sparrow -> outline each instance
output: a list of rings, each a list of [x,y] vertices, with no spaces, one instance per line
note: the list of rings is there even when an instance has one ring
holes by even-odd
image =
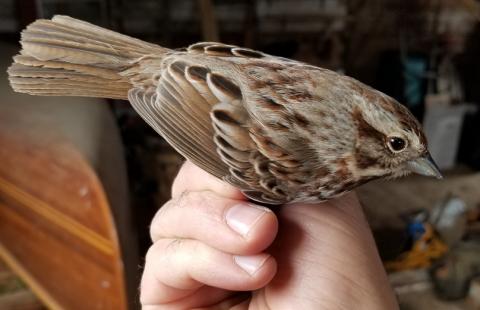
[[[47,96],[78,96],[127,99],[142,118],[182,155],[209,173],[237,187],[250,199],[260,203],[274,205],[298,202],[315,203],[336,197],[373,179],[398,177],[413,173],[441,178],[441,174],[429,153],[426,138],[419,123],[408,109],[392,98],[352,78],[323,68],[241,47],[214,42],[203,42],[194,44],[185,49],[173,50],[149,43],[66,16],[55,16],[50,20],[38,20],[29,25],[21,34],[22,49],[8,70],[10,84],[16,92]]]

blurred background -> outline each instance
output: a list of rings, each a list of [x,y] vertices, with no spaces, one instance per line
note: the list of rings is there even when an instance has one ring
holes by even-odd
[[[303,61],[349,75],[394,97],[407,106],[424,125],[432,154],[446,177],[441,181],[415,176],[393,181],[374,181],[357,190],[402,309],[480,309],[480,91],[480,1],[474,0],[248,0],[135,0],[0,0],[0,309],[135,309],[139,307],[137,289],[144,255],[150,243],[148,228],[153,215],[169,197],[171,183],[183,159],[136,115],[127,102],[99,99],[34,97],[13,93],[8,84],[6,70],[18,49],[19,31],[37,18],[50,18],[55,14],[65,14],[170,48],[180,48],[199,41],[219,41],[261,50],[268,53]]]

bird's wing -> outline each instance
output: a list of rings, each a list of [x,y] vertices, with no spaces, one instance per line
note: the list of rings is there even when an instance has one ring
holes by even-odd
[[[219,158],[213,138],[213,130],[210,118],[210,111],[215,103],[213,96],[202,96],[186,78],[186,67],[184,63],[178,62],[173,62],[163,71],[159,79],[157,89],[151,89],[135,88],[129,91],[129,100],[137,111],[145,120],[151,126],[175,148],[183,155],[214,176],[221,178],[228,174],[228,168]],[[204,67],[188,67],[189,77],[204,73]]]
[[[174,58],[166,62],[158,79],[157,88],[133,88],[129,93],[129,99],[133,106],[144,119],[151,126],[185,157],[209,173],[239,188],[250,198],[263,203],[278,204],[286,201],[285,193],[276,188],[270,177],[263,179],[265,164],[270,160],[258,151],[257,138],[250,125],[250,118],[245,108],[241,89],[228,78],[205,67],[191,64]]]
[[[225,76],[206,67],[189,63],[186,59],[172,56],[164,62],[156,88],[134,88],[129,93],[129,100],[140,115],[181,154],[209,173],[241,189],[245,195],[256,201],[271,204],[280,204],[288,201],[286,194],[275,182],[275,177],[268,169],[270,159],[258,150],[268,146],[262,144],[262,139],[251,125],[251,119],[245,108],[243,92],[232,78]]]

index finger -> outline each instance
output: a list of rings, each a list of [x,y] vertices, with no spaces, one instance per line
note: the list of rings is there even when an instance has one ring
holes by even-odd
[[[239,189],[221,180],[201,169],[189,161],[186,161],[181,168],[174,181],[172,187],[172,197],[174,198],[178,197],[183,193],[189,191],[211,191],[223,197],[231,199],[241,200],[245,200],[245,197]]]

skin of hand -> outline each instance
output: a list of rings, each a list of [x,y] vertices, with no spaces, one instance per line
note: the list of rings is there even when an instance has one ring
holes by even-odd
[[[172,199],[162,207],[152,221],[151,232],[153,243],[146,255],[146,261],[140,288],[140,301],[144,310],[169,309],[383,309],[398,309],[398,305],[383,268],[370,230],[355,194],[347,194],[340,198],[319,204],[299,204],[276,207],[275,213],[266,208],[247,202],[238,190],[187,162],[180,171],[172,188]]]

